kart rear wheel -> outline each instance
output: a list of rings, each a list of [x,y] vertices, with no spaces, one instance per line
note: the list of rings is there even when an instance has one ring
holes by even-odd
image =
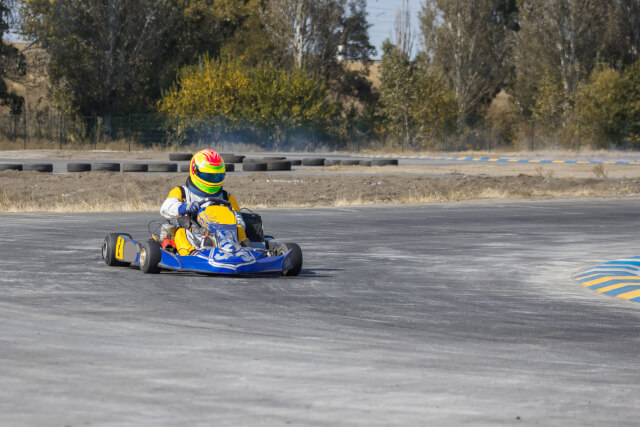
[[[108,266],[128,266],[131,264],[127,262],[118,261],[115,256],[118,237],[121,235],[125,235],[129,237],[130,235],[123,233],[109,233],[105,238],[102,247],[102,257]]]
[[[281,243],[276,254],[280,255],[284,255],[287,251],[292,250],[290,255],[293,266],[291,269],[283,271],[282,274],[284,276],[296,276],[300,273],[302,266],[303,262],[303,258],[301,249],[298,244],[289,242],[290,243]]]
[[[142,243],[140,249],[139,260],[140,268],[144,273],[151,274],[155,274],[160,272],[160,268],[157,266],[160,262],[162,257],[160,244],[158,242],[151,240]]]

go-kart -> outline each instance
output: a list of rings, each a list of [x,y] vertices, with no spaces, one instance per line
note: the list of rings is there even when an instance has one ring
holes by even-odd
[[[102,257],[108,266],[121,266],[138,265],[143,273],[158,273],[162,270],[187,271],[191,272],[221,274],[248,274],[278,272],[286,276],[295,276],[300,273],[302,266],[302,252],[298,244],[292,243],[283,243],[270,236],[263,236],[261,216],[244,209],[240,212],[248,238],[241,242],[238,238],[238,218],[227,201],[213,198],[204,200],[199,211],[190,217],[172,221],[153,221],[149,223],[150,239],[139,243],[126,233],[112,233],[107,235],[102,246]],[[188,255],[180,255],[176,249],[175,236],[178,227],[188,228],[193,240],[199,240],[200,244]]]

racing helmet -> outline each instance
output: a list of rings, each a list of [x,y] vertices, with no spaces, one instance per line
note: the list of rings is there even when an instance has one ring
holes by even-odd
[[[192,158],[190,164],[190,179],[194,186],[200,190],[208,194],[214,194],[220,191],[225,177],[225,167],[223,159],[216,151],[209,149],[198,151]]]

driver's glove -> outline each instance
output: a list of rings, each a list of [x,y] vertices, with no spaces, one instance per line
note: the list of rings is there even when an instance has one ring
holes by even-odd
[[[234,211],[235,216],[237,221],[237,224],[241,226],[243,229],[247,227],[246,226],[243,218],[241,214],[241,213]]]
[[[181,204],[178,209],[178,211],[179,215],[184,216],[188,214],[192,215],[197,213],[200,209],[200,203],[196,201],[186,204]]]

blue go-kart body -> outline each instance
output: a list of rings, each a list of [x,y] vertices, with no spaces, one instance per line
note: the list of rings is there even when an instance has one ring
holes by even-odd
[[[168,270],[220,274],[249,274],[279,272],[284,275],[298,275],[302,266],[302,251],[296,243],[282,243],[270,237],[265,238],[262,234],[262,225],[260,219],[258,238],[244,240],[242,245],[238,240],[237,213],[232,212],[227,202],[211,199],[198,213],[191,224],[198,231],[201,244],[188,255],[180,255],[174,246],[160,243],[172,240],[161,235],[152,233],[152,238],[142,242],[135,241],[128,233],[112,233],[106,236],[102,248],[102,257],[107,265],[114,266],[138,265],[144,273],[157,273],[162,270]],[[163,226],[170,226],[172,234],[177,229],[168,222],[159,228],[166,230]],[[246,241],[251,241],[251,246],[247,245]],[[253,217],[260,217],[252,213]]]
[[[181,255],[159,248],[160,257],[157,267],[161,269],[204,273],[225,274],[250,274],[272,272],[285,272],[292,269],[291,250],[279,256],[268,256],[264,249],[228,244],[226,247],[220,247],[204,248],[196,251],[190,255]],[[141,265],[140,257],[143,246],[125,234],[119,234],[116,239],[116,248],[115,259],[120,262]],[[154,245],[157,243],[149,240],[148,245]]]

